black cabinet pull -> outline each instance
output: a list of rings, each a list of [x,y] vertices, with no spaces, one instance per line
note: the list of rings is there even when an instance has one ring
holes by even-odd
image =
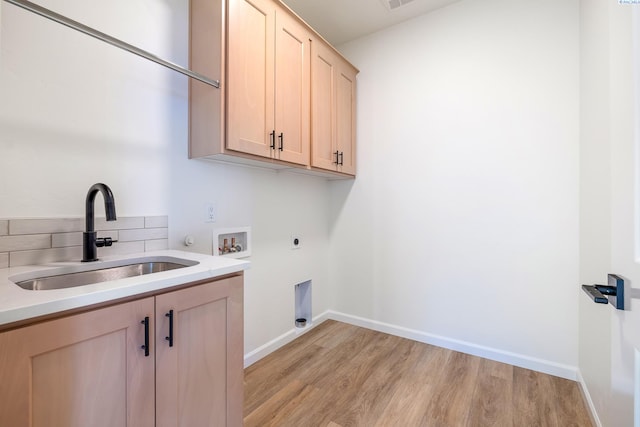
[[[341,152],[340,153],[340,160],[339,165],[343,165],[343,154],[345,153]]]
[[[281,132],[279,136],[279,150],[282,151],[283,151],[283,133]]]
[[[173,321],[174,319],[173,310],[170,310],[169,312],[164,315],[169,318],[169,336],[165,337],[166,340],[169,341],[169,347],[173,347]]]
[[[144,345],[141,346],[145,353],[145,357],[149,357],[149,316],[145,317],[143,321],[141,321],[141,324],[143,324],[145,329],[144,332]]]
[[[270,134],[270,142],[271,140],[270,148],[275,150],[275,130],[273,130]]]
[[[339,151],[337,151],[334,153],[336,157],[335,164],[337,165],[341,164],[339,162]]]

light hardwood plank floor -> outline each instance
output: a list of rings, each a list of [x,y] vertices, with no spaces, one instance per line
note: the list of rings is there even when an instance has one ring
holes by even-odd
[[[413,426],[458,427],[475,426],[526,427],[533,426],[550,427],[593,426],[576,382],[480,358],[334,321],[326,321],[312,330],[275,352],[245,369],[245,426],[345,427],[350,426]]]

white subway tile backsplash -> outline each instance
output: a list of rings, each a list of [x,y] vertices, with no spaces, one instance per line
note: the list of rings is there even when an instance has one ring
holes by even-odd
[[[52,235],[52,247],[56,248],[57,247],[82,246],[83,232],[76,232],[74,233],[57,233]],[[118,240],[118,231],[110,230],[112,231],[99,231],[96,235],[100,238],[109,237],[114,240]]]
[[[78,260],[82,258],[82,233],[85,227],[84,218],[41,218],[37,219],[16,219],[0,220],[0,268],[25,265]],[[109,223],[103,218],[96,218],[95,225],[98,237],[109,237],[117,242],[110,247],[98,248],[98,256],[123,255],[148,251],[168,249],[168,216],[139,217],[123,217]]]
[[[113,244],[113,246],[100,248],[98,250],[98,257],[104,256],[121,255],[126,255],[134,253],[140,253],[145,251],[145,246],[144,241],[134,241],[132,242],[118,242]]]
[[[157,240],[149,240],[145,241],[145,252],[147,252],[159,250],[164,250],[168,249],[169,245],[168,244],[168,239],[159,239]]]
[[[74,232],[72,233],[60,233],[52,234],[52,247],[55,248],[61,247],[80,246],[82,245],[82,232]]]
[[[164,239],[168,238],[168,229],[164,228],[151,228],[147,229],[143,229],[121,230],[119,233],[119,240],[122,241],[153,240],[156,239]]]
[[[104,218],[95,218],[95,230],[118,230],[129,229],[144,228],[145,218],[143,217],[125,217],[123,218],[119,218],[115,221],[108,221]]]
[[[74,247],[39,250],[19,251],[11,252],[9,258],[9,265],[12,267],[25,265],[44,264],[54,262],[76,260],[80,260],[82,257],[82,247],[74,246]]]
[[[152,216],[148,217],[145,217],[145,228],[167,228],[168,226],[168,216]]]
[[[0,236],[0,252],[7,252],[27,250],[51,248],[51,234],[37,234],[33,235],[16,236]]]
[[[9,234],[14,235],[37,234],[60,232],[84,231],[84,218],[61,218],[59,219],[9,219]]]

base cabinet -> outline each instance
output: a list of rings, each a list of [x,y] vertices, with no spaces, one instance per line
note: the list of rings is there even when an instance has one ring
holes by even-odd
[[[0,373],[2,380],[0,391],[0,426],[24,427],[201,426],[241,426],[243,397],[242,320],[242,275],[206,283],[163,294],[39,323],[0,333]],[[173,312],[172,322],[166,314]],[[167,337],[174,339],[171,346]]]

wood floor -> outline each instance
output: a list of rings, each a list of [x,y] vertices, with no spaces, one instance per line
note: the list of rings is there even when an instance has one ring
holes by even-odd
[[[326,321],[296,340],[249,367],[245,371],[245,427],[257,426],[336,427],[359,426],[428,426],[445,427],[483,426],[546,427],[592,426],[577,383],[563,379],[334,321]]]

